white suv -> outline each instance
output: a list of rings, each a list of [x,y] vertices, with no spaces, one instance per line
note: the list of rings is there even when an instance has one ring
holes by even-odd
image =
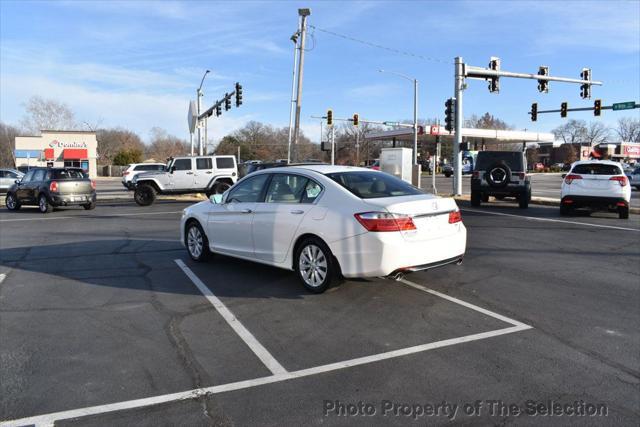
[[[571,169],[568,174],[564,175],[561,190],[561,196],[560,215],[567,215],[577,208],[587,208],[612,211],[617,211],[620,219],[627,219],[629,214],[629,206],[631,194],[631,186],[619,163],[611,161],[603,161],[593,160],[591,161],[580,161],[573,163]]]
[[[133,178],[137,175],[146,172],[150,172],[165,171],[166,165],[162,163],[139,163],[137,164],[130,164],[127,168],[122,174],[122,183],[124,187],[130,190],[134,190]]]

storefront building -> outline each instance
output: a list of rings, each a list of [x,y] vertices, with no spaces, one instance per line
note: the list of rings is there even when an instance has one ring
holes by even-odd
[[[43,130],[40,136],[24,136],[15,138],[15,153],[16,167],[22,170],[32,167],[76,167],[84,169],[92,179],[96,177],[97,140],[95,132]]]

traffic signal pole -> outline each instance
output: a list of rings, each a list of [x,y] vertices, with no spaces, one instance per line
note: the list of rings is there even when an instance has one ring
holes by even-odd
[[[550,76],[546,66],[540,67],[539,74],[510,72],[501,70],[499,58],[492,57],[488,68],[466,65],[461,57],[456,57],[454,62],[455,72],[454,88],[455,104],[455,132],[453,148],[454,152],[454,178],[453,189],[454,195],[462,195],[462,154],[459,149],[462,142],[463,104],[462,93],[466,88],[466,78],[489,81],[489,92],[499,92],[499,81],[500,77],[511,78],[532,79],[541,82],[548,82],[553,81],[567,83],[576,83],[581,85],[581,97],[586,98],[590,97],[590,89],[592,85],[601,86],[603,82],[591,80],[591,70],[583,67],[580,79]],[[539,85],[538,90],[546,93],[549,85]]]

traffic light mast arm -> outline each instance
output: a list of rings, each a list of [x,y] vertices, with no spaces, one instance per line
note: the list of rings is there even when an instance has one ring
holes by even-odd
[[[559,77],[527,73],[520,73],[504,71],[500,70],[496,71],[480,67],[465,65],[465,77],[473,79],[483,79],[494,77],[506,77],[539,80],[572,83],[596,85],[600,86],[603,85],[603,81],[587,80]]]
[[[359,123],[376,124],[381,125],[401,127],[412,128],[415,126],[413,124],[401,123],[397,122],[383,121],[365,120],[359,117]],[[333,121],[353,122],[353,118],[339,118],[333,117]],[[311,118],[318,119],[327,119],[327,116],[310,116]]]

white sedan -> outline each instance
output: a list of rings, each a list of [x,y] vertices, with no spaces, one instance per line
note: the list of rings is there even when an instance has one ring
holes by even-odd
[[[407,272],[422,270],[462,261],[466,247],[466,229],[462,222],[460,212],[454,200],[426,194],[390,174],[363,168],[325,165],[306,165],[263,170],[247,176],[223,194],[191,206],[184,210],[181,222],[182,241],[192,259],[199,261],[206,259],[213,252],[295,271],[308,290],[319,294],[342,278],[390,276],[396,278]]]

